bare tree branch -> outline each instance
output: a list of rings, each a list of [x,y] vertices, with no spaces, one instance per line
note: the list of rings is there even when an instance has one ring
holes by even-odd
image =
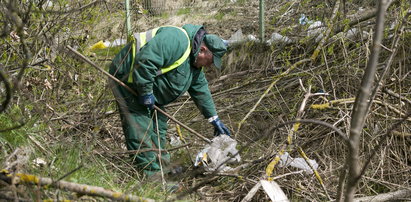
[[[356,98],[352,114],[350,133],[349,142],[350,140],[349,149],[349,153],[345,163],[348,165],[348,178],[345,195],[345,201],[349,202],[353,201],[357,183],[360,176],[359,157],[360,139],[368,110],[368,104],[372,88],[374,84],[374,80],[378,62],[379,55],[381,47],[381,43],[383,36],[385,13],[387,6],[388,0],[380,0],[378,8],[377,21],[374,34],[372,50],[369,61],[362,80],[360,89]]]
[[[154,201],[153,199],[145,198],[128,194],[125,194],[108,190],[101,187],[93,186],[82,184],[75,183],[64,181],[55,181],[50,178],[39,177],[32,175],[25,174],[21,173],[16,173],[14,180],[17,180],[17,184],[21,183],[30,184],[41,186],[48,186],[53,187],[59,189],[75,192],[81,194],[89,195],[98,196],[109,198],[114,200],[129,201]],[[7,178],[12,178],[14,176],[11,175]]]
[[[411,198],[411,190],[403,189],[405,190],[398,190],[398,191],[381,194],[375,195],[376,196],[371,196],[359,198],[356,198],[352,201],[357,202],[378,202],[393,201],[400,200],[400,201]]]
[[[2,69],[0,69],[0,84],[3,83],[4,83],[5,93],[6,94],[4,102],[3,100],[0,107],[0,113],[2,113],[7,107],[11,100],[11,96],[12,92],[9,82],[6,78],[5,74],[4,74]]]

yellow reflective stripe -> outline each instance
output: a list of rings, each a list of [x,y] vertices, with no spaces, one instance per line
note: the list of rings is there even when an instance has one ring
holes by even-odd
[[[156,34],[156,33],[160,27],[156,27],[158,28],[154,28],[152,32],[152,36],[153,38]]]
[[[133,38],[132,36],[132,58],[131,65],[128,78],[128,83],[132,83],[133,81],[132,73],[133,73],[135,58],[137,50],[140,50],[141,46],[142,47],[150,40],[154,37],[156,33],[159,28],[155,28],[146,32],[140,33],[135,33]],[[148,38],[147,36],[148,34]]]
[[[190,41],[189,37],[187,33],[184,29],[177,27],[175,27],[179,29],[186,35],[188,42],[187,48],[184,54],[179,59],[169,66],[164,68],[162,68],[157,72],[157,76],[168,72],[176,68],[182,64],[188,57],[190,53],[191,47]]]
[[[153,38],[160,27],[141,33],[135,33],[132,38],[133,38],[132,44],[132,58],[130,70],[128,78],[128,83],[132,83],[133,81],[132,72],[133,74],[135,55],[136,57],[136,52],[140,50],[145,44]],[[189,37],[186,31],[183,29],[179,27],[171,26],[162,26],[165,27],[173,27],[177,28],[183,32],[187,38],[188,42],[187,48],[183,55],[176,61],[168,67],[162,68],[158,71],[156,76],[166,73],[176,68],[182,64],[189,56],[191,51],[191,46]]]
[[[148,33],[144,32],[146,33],[140,33],[140,38],[139,38],[141,46],[142,48],[146,43],[146,34]]]

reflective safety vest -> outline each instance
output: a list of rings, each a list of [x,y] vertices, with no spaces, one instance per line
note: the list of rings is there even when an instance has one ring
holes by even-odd
[[[139,50],[149,41],[156,35],[157,31],[157,30],[162,27],[158,27],[145,32],[137,33],[134,34],[131,40],[132,44],[131,43],[132,59],[129,75],[128,78],[128,83],[132,83],[133,81],[132,73],[134,66],[134,62],[137,51],[138,50]],[[189,36],[185,30],[179,27],[174,27],[177,28],[183,32],[187,38],[188,39],[188,43],[187,48],[183,55],[177,60],[172,64],[166,67],[164,67],[157,71],[156,76],[158,76],[168,72],[176,68],[182,64],[189,56],[191,48]],[[175,26],[164,26],[167,27],[173,27]]]

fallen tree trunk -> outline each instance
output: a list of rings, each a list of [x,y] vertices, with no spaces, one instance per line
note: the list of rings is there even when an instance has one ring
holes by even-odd
[[[409,199],[411,198],[411,190],[405,189],[404,190],[400,190],[393,192],[386,193],[373,196],[372,196],[357,198],[354,199],[354,202],[381,202],[394,200]]]
[[[118,192],[111,191],[101,187],[87,185],[83,184],[79,184],[65,181],[55,181],[50,178],[37,177],[37,176],[20,173],[14,175],[6,175],[8,179],[13,181],[16,184],[30,184],[42,186],[46,186],[73,192],[86,195],[97,196],[113,199],[114,200],[139,202],[142,201],[149,202],[154,201],[153,199],[145,198],[129,194],[125,194]],[[4,175],[2,180],[4,180]]]

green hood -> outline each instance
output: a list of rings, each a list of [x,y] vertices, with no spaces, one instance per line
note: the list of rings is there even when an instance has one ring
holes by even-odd
[[[202,42],[204,38],[206,33],[205,28],[201,25],[186,24],[181,28],[185,29],[190,39],[192,49],[191,51],[191,55],[194,59],[197,56],[200,50],[201,42]]]

